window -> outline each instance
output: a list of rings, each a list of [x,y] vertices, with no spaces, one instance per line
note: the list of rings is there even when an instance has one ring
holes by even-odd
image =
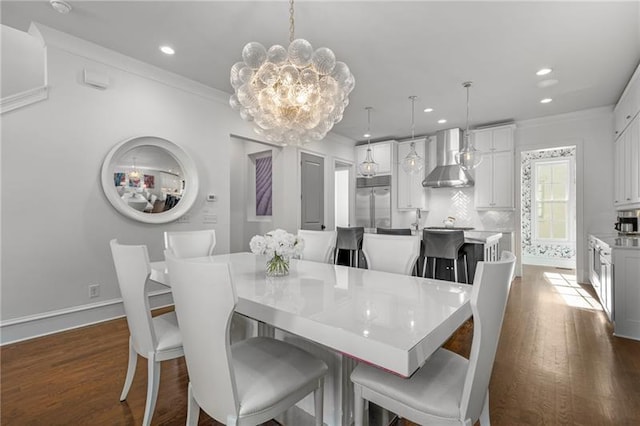
[[[543,240],[569,241],[570,237],[570,230],[571,216],[570,201],[572,197],[571,190],[572,163],[570,159],[556,159],[552,160],[535,161],[534,166],[534,173],[535,191],[532,191],[533,198],[532,202],[535,214],[534,223],[534,239]]]

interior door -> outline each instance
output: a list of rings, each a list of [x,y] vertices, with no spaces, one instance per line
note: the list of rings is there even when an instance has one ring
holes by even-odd
[[[301,157],[301,228],[308,230],[325,230],[324,219],[324,159],[325,158],[302,152]]]

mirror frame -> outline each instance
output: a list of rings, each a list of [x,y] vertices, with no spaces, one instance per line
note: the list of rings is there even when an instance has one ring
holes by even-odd
[[[199,186],[197,169],[192,159],[181,147],[166,139],[154,136],[140,136],[131,138],[119,143],[111,149],[105,158],[102,165],[101,176],[103,191],[108,200],[117,211],[129,218],[146,223],[159,224],[171,222],[177,220],[191,209],[197,197]],[[146,213],[133,209],[122,201],[113,183],[113,174],[119,158],[127,152],[141,146],[154,146],[164,150],[175,159],[182,170],[185,182],[185,188],[179,203],[169,210],[159,213]]]

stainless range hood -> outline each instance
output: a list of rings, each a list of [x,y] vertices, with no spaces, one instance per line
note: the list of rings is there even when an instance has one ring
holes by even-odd
[[[437,132],[436,138],[436,166],[432,172],[423,180],[422,185],[425,187],[439,188],[444,187],[470,187],[474,185],[474,181],[467,171],[463,169],[456,163],[455,158],[456,153],[461,149],[462,136],[462,132],[458,127]]]

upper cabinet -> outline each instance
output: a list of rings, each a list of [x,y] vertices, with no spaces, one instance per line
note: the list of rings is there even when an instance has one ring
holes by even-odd
[[[614,129],[615,139],[619,138],[637,115],[640,110],[640,67],[637,68],[621,97],[614,109]]]
[[[497,210],[514,209],[514,144],[513,139],[514,125],[508,125],[476,130],[472,132],[475,148],[482,152],[482,161],[475,170],[475,208],[479,210]]]
[[[401,162],[407,155],[410,151],[411,141],[398,143],[397,149],[397,176],[396,180],[397,184],[397,209],[415,209],[426,210],[427,206],[426,199],[426,189],[422,185],[422,181],[425,176],[425,171],[428,167],[427,163],[421,172],[413,174],[407,173],[402,167]],[[425,153],[425,139],[415,141],[415,148],[418,155],[424,159],[426,158]]]
[[[392,149],[395,145],[396,141],[387,141],[385,142],[380,142],[371,144],[371,147],[373,159],[378,165],[378,170],[377,174],[384,175],[388,175],[392,173],[392,161],[393,157],[392,153]],[[365,160],[368,144],[361,145],[356,146],[356,150],[357,166]],[[360,176],[359,171],[358,174]]]
[[[640,114],[640,84],[639,67],[632,77],[620,100],[614,109],[615,141],[614,172],[614,204],[618,209],[640,208]]]

